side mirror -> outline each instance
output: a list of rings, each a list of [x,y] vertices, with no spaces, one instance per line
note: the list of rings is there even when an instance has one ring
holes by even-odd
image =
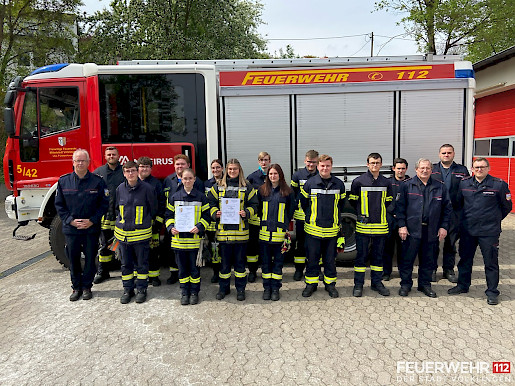
[[[4,110],[4,122],[5,130],[8,136],[11,137],[15,135],[15,127],[14,112],[12,107],[6,107]]]

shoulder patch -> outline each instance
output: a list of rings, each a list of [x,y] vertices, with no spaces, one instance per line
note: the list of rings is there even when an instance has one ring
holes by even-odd
[[[511,201],[511,194],[509,193],[506,194],[506,199],[507,201]]]
[[[105,188],[107,189],[104,189],[104,193],[106,197],[109,197],[110,194],[109,189]]]

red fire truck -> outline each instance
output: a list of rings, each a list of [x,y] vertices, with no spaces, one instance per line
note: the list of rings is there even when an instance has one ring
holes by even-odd
[[[104,163],[104,147],[114,145],[119,149],[122,163],[146,155],[154,160],[156,176],[163,178],[173,172],[173,156],[178,153],[188,154],[200,179],[208,179],[209,161],[215,158],[238,158],[247,174],[257,168],[256,154],[264,150],[272,154],[272,161],[281,164],[288,179],[296,169],[303,167],[304,152],[313,148],[334,157],[334,173],[347,183],[365,170],[366,156],[371,152],[381,152],[386,173],[395,157],[402,156],[413,166],[418,157],[435,158],[442,143],[452,143],[456,149],[456,160],[469,166],[472,159],[474,77],[471,64],[456,57],[427,56],[404,57],[232,60],[210,61],[130,61],[111,66],[91,64],[58,64],[40,68],[24,79],[17,77],[10,85],[5,98],[5,125],[8,137],[4,160],[4,173],[7,188],[14,192],[5,201],[6,213],[21,226],[33,220],[50,229],[50,244],[59,261],[67,266],[60,221],[54,207],[56,183],[59,176],[72,170],[71,155],[76,148],[84,148],[91,154],[91,171]],[[344,217],[348,253],[355,249],[353,238],[354,215],[349,211]]]

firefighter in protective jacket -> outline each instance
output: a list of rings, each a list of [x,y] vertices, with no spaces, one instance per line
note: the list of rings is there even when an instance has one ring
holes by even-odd
[[[235,284],[237,292],[237,300],[245,300],[245,289],[247,281],[247,277],[245,268],[247,243],[249,239],[249,228],[248,219],[257,213],[258,205],[257,192],[245,178],[240,164],[237,159],[230,159],[227,164],[223,179],[219,184],[213,186],[208,195],[211,217],[218,222],[216,237],[219,243],[222,259],[219,284],[221,288],[215,297],[220,300],[230,293],[230,287],[231,268],[234,264],[235,278]],[[239,199],[239,220],[237,224],[226,224],[222,218],[223,201],[228,198]]]
[[[123,174],[122,167],[119,162],[119,153],[117,148],[113,146],[108,146],[105,151],[106,164],[96,169],[93,173],[102,177],[106,183],[109,193],[109,209],[102,219],[101,224],[99,259],[98,269],[94,279],[94,283],[98,284],[109,278],[109,269],[115,253],[109,249],[109,245],[114,236],[114,230],[116,215],[115,210],[116,194],[116,190],[119,185],[125,181]]]
[[[183,187],[172,196],[168,198],[165,216],[167,229],[172,235],[171,246],[175,253],[176,262],[179,269],[179,281],[182,294],[181,301],[181,305],[196,304],[199,302],[198,295],[200,288],[200,268],[197,264],[197,257],[203,236],[209,224],[210,219],[209,210],[209,205],[206,197],[204,193],[194,188],[195,175],[192,169],[185,169],[182,176]],[[191,219],[194,226],[187,230],[178,227],[177,220],[180,215],[185,215],[187,212]],[[184,210],[192,208],[191,213],[189,213]]]
[[[379,173],[382,165],[382,156],[377,153],[371,153],[367,158],[368,171],[352,181],[349,200],[356,210],[357,214],[356,229],[356,242],[357,252],[354,269],[354,283],[353,296],[362,297],[366,266],[366,259],[369,254],[369,247],[371,244],[371,288],[384,296],[389,296],[389,290],[382,284],[383,262],[383,251],[389,230],[387,216],[387,207],[392,203],[392,190],[390,180]]]
[[[319,261],[322,257],[324,269],[324,280],[325,288],[331,297],[338,297],[339,293],[335,287],[337,276],[335,260],[339,241],[343,242],[343,237],[339,237],[340,225],[340,216],[345,203],[346,193],[344,183],[339,179],[331,174],[333,162],[332,157],[323,154],[319,159],[318,168],[319,174],[308,180],[301,191],[301,205],[305,214],[306,251],[307,263],[305,278],[306,286],[302,294],[303,297],[309,297],[316,291],[319,279],[320,269]]]
[[[117,216],[114,235],[120,242],[120,248],[122,259],[122,279],[124,292],[120,300],[122,304],[129,303],[131,298],[135,295],[133,288],[137,288],[136,302],[141,303],[145,301],[147,296],[150,241],[152,237],[152,221],[158,211],[158,201],[154,188],[139,179],[137,163],[130,161],[123,165],[124,175],[128,180],[117,188],[116,206]]]

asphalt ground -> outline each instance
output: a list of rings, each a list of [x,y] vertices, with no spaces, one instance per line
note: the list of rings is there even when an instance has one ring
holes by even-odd
[[[33,241],[20,241],[11,239],[14,224],[0,213],[0,273],[38,256],[15,273],[0,276],[0,385],[245,385],[249,384],[284,385],[398,385],[515,384],[515,317],[515,215],[511,214],[504,222],[500,245],[500,305],[488,307],[484,293],[485,282],[481,256],[476,256],[472,287],[468,294],[449,296],[445,292],[453,286],[445,278],[432,285],[439,297],[433,300],[414,290],[406,299],[397,295],[400,280],[395,269],[393,280],[385,283],[393,295],[385,298],[370,290],[367,271],[367,287],[362,298],[352,298],[353,268],[339,266],[337,287],[341,298],[331,299],[321,285],[311,298],[302,298],[303,282],[293,282],[293,265],[285,268],[281,301],[262,301],[262,280],[247,286],[247,301],[237,302],[234,289],[223,301],[216,301],[217,286],[209,282],[212,270],[203,267],[200,305],[181,307],[178,284],[149,288],[147,303],[122,305],[119,301],[122,291],[120,272],[116,270],[107,282],[93,286],[93,300],[70,302],[70,277],[49,252],[47,230],[34,223],[19,230],[20,234],[38,233]],[[493,373],[492,369],[505,370],[505,366],[492,364],[499,361],[511,363],[510,373]],[[161,276],[164,283],[169,274],[163,270]]]

